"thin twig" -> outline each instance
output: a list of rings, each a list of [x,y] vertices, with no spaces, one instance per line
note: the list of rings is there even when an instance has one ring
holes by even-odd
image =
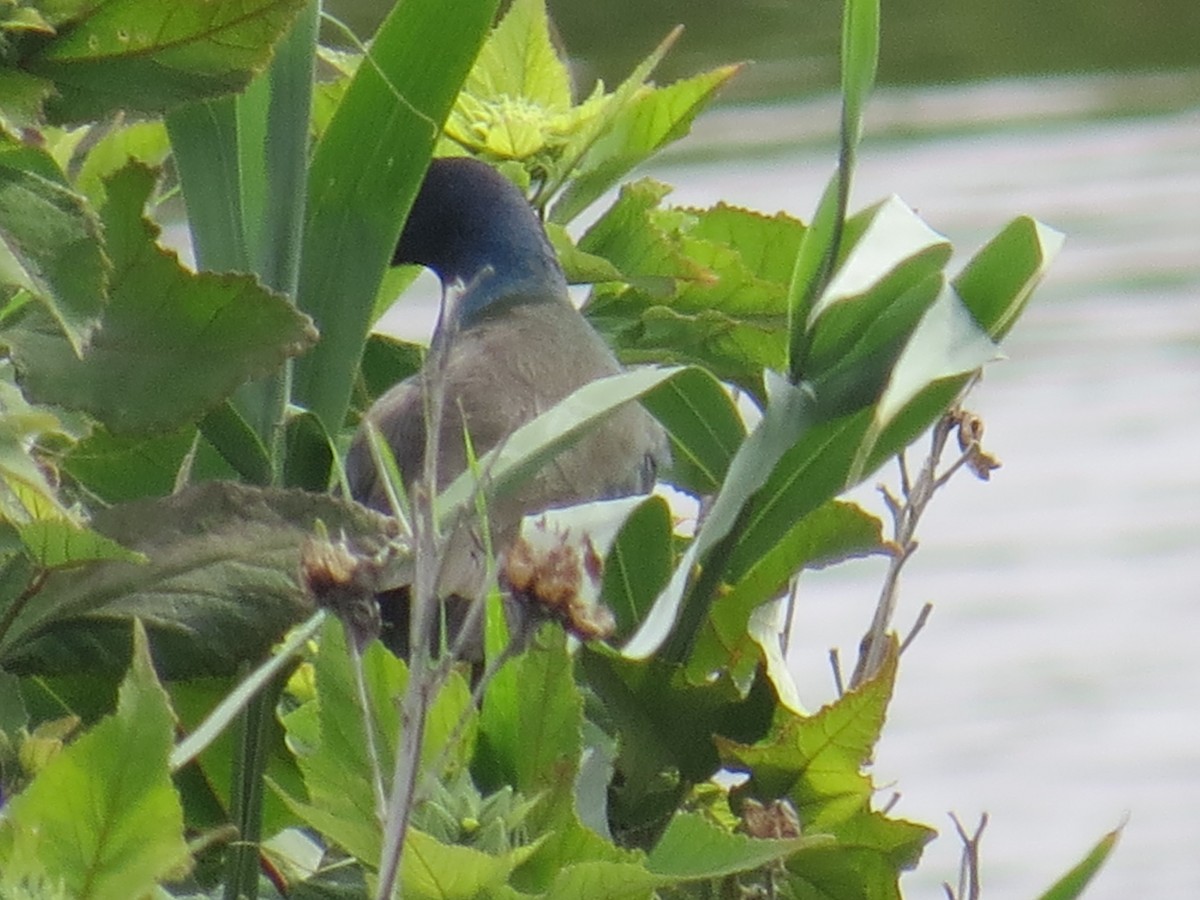
[[[414,580],[410,593],[409,681],[402,701],[401,730],[395,757],[391,796],[388,804],[380,861],[376,900],[390,900],[402,874],[404,842],[413,809],[428,709],[437,688],[431,669],[430,649],[441,557],[441,544],[434,501],[438,485],[437,469],[445,394],[445,372],[457,316],[455,308],[464,291],[457,289],[444,292],[441,313],[422,374],[422,391],[426,429],[422,478],[412,488],[411,506],[415,560]]]
[[[988,813],[982,813],[978,824],[973,834],[969,835],[956,814],[952,812],[950,816],[963,846],[960,864],[958,892],[956,896],[948,884],[942,884],[951,900],[980,900],[981,895],[980,872],[980,858],[979,851],[982,835],[988,823]]]
[[[387,798],[383,780],[383,773],[377,738],[375,731],[375,718],[372,714],[373,707],[369,699],[365,679],[362,653],[357,640],[352,637],[347,642],[359,707],[363,712],[363,721],[367,751],[376,803],[376,816],[381,826],[386,825],[387,815]]]
[[[845,693],[845,687],[840,662],[839,648],[833,647],[829,651],[829,658],[835,685],[837,695],[840,699]]]
[[[903,654],[908,648],[926,624],[933,609],[933,603],[926,602],[922,607],[910,631],[900,644],[899,653]]]
[[[917,525],[934,493],[940,486],[937,468],[947,441],[956,426],[953,413],[942,416],[932,430],[930,451],[914,481],[909,474],[904,454],[898,456],[902,495],[899,499],[882,486],[881,493],[893,519],[894,535],[893,540],[898,549],[891,557],[871,624],[860,645],[860,653],[850,684],[851,688],[857,687],[877,672],[882,664],[887,644],[886,637],[895,613],[900,575],[905,565],[916,548],[915,534]]]

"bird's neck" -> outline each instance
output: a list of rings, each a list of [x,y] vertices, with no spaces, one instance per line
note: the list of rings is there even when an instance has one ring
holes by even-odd
[[[494,312],[521,303],[569,303],[566,279],[548,243],[543,240],[533,240],[534,235],[507,234],[498,236],[496,242],[481,242],[474,252],[462,254],[453,266],[439,273],[447,290],[460,290],[454,310],[456,325],[466,327]],[[527,247],[518,246],[520,237],[526,238]]]

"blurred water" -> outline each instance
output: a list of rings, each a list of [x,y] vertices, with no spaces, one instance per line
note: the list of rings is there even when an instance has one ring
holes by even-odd
[[[968,403],[987,420],[986,446],[1005,462],[988,485],[961,474],[933,503],[920,530],[921,548],[905,573],[897,627],[905,632],[925,601],[934,603],[934,615],[905,658],[876,766],[876,782],[902,794],[897,812],[942,830],[906,889],[910,897],[941,897],[940,880],[954,880],[959,848],[946,812],[956,810],[970,828],[984,809],[992,818],[983,840],[985,897],[1035,897],[1107,831],[1129,816],[1122,841],[1088,897],[1192,898],[1200,895],[1200,657],[1194,648],[1200,628],[1200,416],[1200,105],[1100,120],[1090,117],[1100,85],[1042,81],[946,90],[884,91],[873,102],[874,123],[886,136],[866,142],[855,181],[855,207],[896,192],[967,253],[1020,212],[1067,231],[1067,245],[1006,348],[1009,359],[993,367]],[[832,152],[809,127],[821,102],[719,111],[703,119],[693,144],[649,173],[677,187],[672,201],[705,205],[721,199],[770,212],[782,208],[808,219],[831,167]],[[812,708],[833,697],[826,650],[838,645],[847,668],[874,606],[883,565],[866,561],[809,577],[794,627],[791,660],[803,697]],[[786,151],[789,131],[808,134],[806,149]],[[872,490],[855,495],[879,510]],[[885,126],[904,122],[906,135]]]

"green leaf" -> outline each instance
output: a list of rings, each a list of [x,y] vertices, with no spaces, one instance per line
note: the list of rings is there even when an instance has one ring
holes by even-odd
[[[951,247],[943,237],[934,232],[901,201],[894,197],[856,215],[847,224],[846,253],[824,291],[817,297],[809,314],[809,343],[804,377],[817,382],[824,371],[850,358],[852,366],[866,361],[878,349],[872,341],[863,346],[863,336],[883,313],[896,314],[891,308],[908,290],[941,270],[950,258]],[[896,328],[889,337],[902,343],[908,334]]]
[[[814,302],[826,288],[834,269],[845,230],[849,224],[845,220],[865,104],[873,86],[879,49],[879,0],[847,0],[843,6],[841,59],[842,105],[837,169],[827,185],[796,259],[788,294],[789,325],[788,370],[792,382],[808,376],[810,329]]]
[[[373,553],[390,534],[388,520],[354,504],[301,491],[256,489],[225,482],[208,482],[165,498],[135,501],[100,512],[91,523],[97,532],[150,559],[143,565],[109,560],[50,575],[34,602],[27,605],[0,640],[0,665],[18,672],[97,671],[120,667],[128,657],[127,621],[138,616],[152,631],[162,667],[172,677],[232,673],[245,660],[259,658],[287,629],[311,612],[310,601],[297,581],[301,546],[319,519],[333,534],[341,531]]]
[[[1085,889],[1095,876],[1115,847],[1123,829],[1117,828],[1103,836],[1082,860],[1050,887],[1045,893],[1041,894],[1039,900],[1073,900],[1083,895]]]
[[[132,164],[108,182],[109,202],[103,213],[108,249],[114,265],[110,302],[88,352],[80,360],[49,318],[32,311],[0,334],[9,347],[25,391],[37,400],[85,410],[103,422],[114,433],[172,430],[200,418],[247,378],[272,371],[288,357],[305,351],[316,338],[310,321],[292,308],[285,298],[266,292],[250,276],[188,273],[173,255],[155,244],[158,229],[143,217],[142,208],[154,183],[153,172]]]
[[[166,765],[175,722],[167,698],[155,675],[144,630],[136,625],[132,666],[121,687],[116,711],[50,761],[29,786],[11,802],[3,828],[10,829],[14,840],[11,857],[0,866],[7,874],[44,874],[62,883],[72,895],[85,900],[121,900],[146,894],[161,880],[182,875],[191,861],[183,833],[183,812]]]
[[[238,98],[232,95],[185,104],[175,109],[165,118],[173,158],[187,210],[187,222],[198,267],[203,270],[249,272],[250,257],[242,192],[242,174],[238,125]]]
[[[748,654],[754,658],[747,629],[751,614],[761,605],[779,596],[792,576],[804,568],[818,568],[851,558],[886,552],[879,519],[855,504],[842,501],[827,501],[812,512],[797,517],[792,526],[773,546],[758,545],[753,537],[737,543],[731,552],[726,571],[728,583],[715,603],[688,664],[692,679],[701,679],[730,665]]]
[[[36,127],[41,124],[44,118],[44,103],[54,92],[54,83],[8,67],[0,70],[0,119],[14,126]]]
[[[90,145],[72,181],[77,190],[86,195],[96,208],[102,208],[107,201],[106,181],[133,160],[153,169],[163,166],[171,150],[164,123],[160,120],[117,122]],[[89,131],[89,139],[95,139],[95,131]]]
[[[728,389],[702,368],[687,369],[660,387],[646,394],[642,402],[667,430],[672,446],[672,458],[669,471],[659,475],[662,479],[697,494],[710,494],[718,490],[732,460],[745,435],[745,426]]]
[[[11,673],[5,672],[0,672],[0,733],[12,735],[29,724],[29,718],[22,692],[20,679]]]
[[[538,646],[508,662],[497,674],[487,691],[480,721],[481,737],[485,744],[490,765],[496,776],[528,796],[573,783],[581,749],[582,700],[572,677],[572,661],[566,650],[565,635],[557,629],[543,631]]]
[[[766,797],[790,796],[807,830],[837,833],[837,828],[865,810],[874,790],[871,780],[862,770],[870,759],[882,728],[895,677],[897,654],[894,647],[877,676],[810,716],[802,716],[779,707],[772,731],[764,740],[750,747],[718,736],[715,741],[723,763],[732,770],[749,773],[751,796]]]
[[[196,429],[189,427],[163,434],[147,436],[117,436],[99,427],[68,450],[62,465],[67,474],[105,502],[112,504],[141,498],[167,495],[174,490],[180,467],[196,439]]]
[[[395,385],[419,371],[425,358],[427,348],[383,334],[373,333],[369,337],[362,356],[360,372],[366,395],[362,404],[363,411],[378,397]]]
[[[732,543],[744,539],[743,528],[738,527],[746,504],[765,484],[784,456],[810,429],[814,414],[813,396],[807,389],[796,387],[768,372],[768,405],[759,424],[739,448],[730,465],[728,472],[700,530],[677,566],[669,584],[661,593],[638,631],[622,650],[622,654],[632,659],[644,659],[655,653],[674,632],[673,644],[666,653],[671,662],[682,662],[689,654],[714,598],[722,569],[720,562],[710,565],[709,556],[725,554]],[[688,595],[698,563],[703,566],[704,588]]]
[[[857,145],[862,131],[861,121],[864,108],[874,84],[879,51],[880,7],[879,0],[847,0],[843,13],[842,54],[842,93],[843,107],[842,118],[843,144]]]
[[[603,860],[590,860],[561,868],[545,895],[546,900],[642,900],[654,896],[653,891],[670,880],[651,873],[641,863]]]
[[[259,436],[230,401],[226,401],[213,408],[199,423],[201,433],[239,475],[248,482],[264,485],[271,483],[272,472],[271,461],[267,450]]]
[[[607,127],[587,151],[567,186],[555,201],[550,214],[551,222],[569,223],[639,164],[667,145],[686,136],[696,116],[726,83],[742,69],[741,65],[729,65],[714,69],[664,87],[644,88],[637,93],[634,100],[615,113]]]
[[[489,27],[499,0],[475,0],[447,5],[439,0],[408,0],[395,6],[372,41],[369,59],[360,66],[318,145],[309,170],[309,200],[298,299],[299,307],[313,316],[323,335],[316,349],[295,366],[294,400],[317,415],[331,435],[340,432],[369,326],[376,293],[443,123]]]
[[[130,550],[94,531],[64,518],[42,518],[17,526],[17,531],[28,555],[40,568],[51,569],[62,568],[99,560],[118,560],[133,563],[145,562],[145,557],[141,554]]]
[[[653,872],[680,879],[719,878],[759,868],[781,860],[804,848],[829,843],[823,836],[788,839],[757,839],[727,831],[702,816],[692,813],[679,813],[673,819],[647,859],[646,867]]]
[[[510,96],[552,108],[568,108],[571,104],[571,77],[566,65],[559,57],[551,37],[549,21],[544,0],[514,0],[483,46],[463,86],[463,90],[476,96],[489,97]]]
[[[412,900],[472,900],[506,884],[513,870],[527,853],[518,850],[497,857],[468,847],[444,844],[415,829],[410,829],[406,839],[401,895]]]
[[[1006,335],[1022,312],[1030,296],[1064,243],[1065,235],[1029,217],[1020,217],[1011,222],[970,260],[953,282],[954,289],[975,318],[993,339],[999,341]]]
[[[490,496],[496,496],[512,489],[536,471],[562,449],[623,404],[632,401],[688,370],[676,367],[638,369],[599,379],[582,387],[514,432],[507,440],[480,459],[477,471],[487,473],[487,490]],[[448,521],[464,509],[470,509],[477,489],[477,472],[467,471],[458,477],[438,496],[437,511],[442,521]]]
[[[663,498],[655,496],[642,503],[626,520],[606,560],[603,576],[603,598],[611,609],[617,622],[616,636],[627,636],[646,613],[670,575],[673,558],[671,509]]]
[[[228,94],[241,89],[267,62],[273,45],[291,23],[303,0],[214,0],[208,3],[179,6],[148,0],[105,0],[76,8],[68,20],[55,21],[58,33],[20,63],[25,70],[54,82],[58,94],[46,104],[52,119],[67,123],[101,118],[118,109],[156,114],[182,102]]]
[[[100,321],[112,267],[102,248],[100,223],[85,200],[66,186],[65,180],[50,157],[43,151],[0,139],[0,287],[24,289],[43,305],[69,343],[73,355],[83,352]]]
[[[717,376],[760,394],[762,368],[782,366],[785,351],[786,279],[780,279],[780,259],[791,259],[804,231],[801,223],[782,214],[769,217],[723,205],[707,210],[659,208],[667,186],[644,180],[624,186],[616,202],[580,240],[580,250],[606,259],[623,274],[623,282],[597,285],[584,309],[590,319],[628,361],[662,360],[695,361],[708,366]]]
[[[376,866],[382,845],[382,824],[377,816],[378,802],[367,729],[385,768],[380,786],[385,797],[390,790],[391,765],[400,737],[399,701],[406,688],[409,675],[406,665],[374,640],[362,652],[362,669],[368,707],[363,709],[342,625],[332,618],[325,624],[315,665],[316,697],[283,718],[289,741],[296,755],[310,801],[306,806],[287,799],[291,807],[308,822],[369,866]],[[475,722],[470,700],[470,688],[462,677],[454,672],[433,701],[428,715],[422,753],[423,771],[441,778],[446,772],[464,768],[475,739]],[[455,747],[447,748],[448,740],[465,714],[468,719]],[[435,772],[430,768],[439,761],[443,767]]]

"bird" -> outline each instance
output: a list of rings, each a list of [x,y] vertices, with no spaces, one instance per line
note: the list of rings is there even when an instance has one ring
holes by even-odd
[[[431,161],[395,248],[393,264],[420,264],[435,272],[445,291],[456,285],[467,286],[455,306],[444,307],[433,341],[444,340],[440,382],[445,390],[436,469],[439,491],[468,466],[467,442],[478,457],[490,451],[520,427],[588,382],[623,371],[614,353],[571,301],[565,276],[540,219],[519,188],[491,165],[471,157],[442,157]],[[629,403],[615,411],[574,444],[554,457],[519,487],[488,504],[492,549],[501,557],[515,540],[522,517],[565,506],[650,492],[658,470],[671,460],[665,429],[639,404]],[[367,411],[346,454],[345,469],[351,496],[368,507],[390,513],[384,485],[368,449],[367,424],[372,422],[391,449],[405,486],[411,486],[422,474],[427,432],[420,372],[385,391]],[[436,590],[454,630],[465,616],[467,607],[486,593],[486,543],[478,522],[460,524],[449,538]],[[392,592],[382,618],[392,626],[389,645],[407,655],[407,595]]]

